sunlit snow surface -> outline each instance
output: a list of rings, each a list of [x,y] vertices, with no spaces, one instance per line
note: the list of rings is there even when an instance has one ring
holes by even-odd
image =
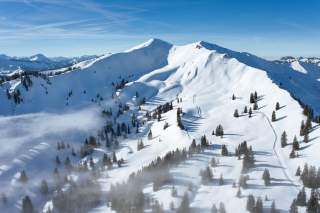
[[[102,57],[76,71],[50,78],[50,84],[40,78],[32,78],[34,85],[27,92],[22,85],[17,85],[23,94],[24,102],[16,106],[6,98],[5,89],[14,86],[14,81],[5,84],[0,95],[1,102],[0,111],[5,117],[0,118],[1,147],[0,154],[0,179],[5,191],[11,196],[10,205],[5,210],[12,212],[19,212],[21,198],[26,194],[30,195],[38,209],[50,204],[50,199],[39,198],[38,184],[41,179],[52,174],[56,153],[56,142],[61,140],[75,144],[82,144],[85,136],[95,134],[104,123],[101,113],[101,109],[115,108],[120,101],[130,106],[130,111],[119,118],[122,122],[129,119],[132,112],[141,116],[145,111],[138,112],[135,101],[135,93],[147,98],[146,104],[142,106],[142,110],[150,110],[161,104],[175,99],[177,94],[182,98],[182,103],[174,102],[174,108],[182,107],[184,114],[182,120],[188,131],[181,131],[176,124],[176,109],[164,114],[161,121],[151,121],[142,126],[138,135],[133,134],[121,142],[121,147],[117,152],[118,158],[124,158],[127,162],[125,167],[114,169],[102,175],[99,181],[103,190],[107,191],[112,183],[120,182],[126,180],[130,174],[148,164],[158,156],[162,156],[172,149],[188,147],[194,137],[198,141],[204,133],[212,144],[208,150],[189,159],[171,170],[173,177],[172,183],[162,187],[157,192],[153,192],[152,185],[146,185],[144,190],[145,194],[158,200],[169,212],[169,204],[172,200],[178,208],[182,196],[191,182],[195,188],[190,194],[191,206],[197,212],[209,212],[212,205],[224,202],[228,212],[245,212],[246,196],[251,193],[264,198],[266,194],[270,201],[264,202],[266,209],[270,207],[272,200],[276,200],[277,208],[286,213],[301,186],[299,179],[294,175],[298,165],[302,166],[306,161],[311,165],[317,165],[320,159],[318,155],[319,143],[317,126],[310,134],[311,143],[301,145],[300,158],[289,159],[290,145],[285,148],[280,148],[280,137],[283,131],[287,132],[290,144],[295,134],[301,142],[299,135],[300,122],[304,118],[300,105],[289,95],[291,93],[310,104],[318,112],[320,108],[318,100],[319,82],[307,73],[296,72],[288,65],[279,65],[246,53],[239,53],[214,45],[203,42],[199,42],[183,46],[173,46],[158,39],[154,39],[125,52]],[[220,145],[225,143],[231,153],[244,140],[254,147],[256,162],[256,167],[249,172],[248,189],[242,191],[242,198],[236,198],[237,188],[232,188],[232,183],[237,182],[240,175],[242,162],[235,157],[220,157]],[[213,170],[216,179],[223,173],[225,185],[220,186],[215,183],[208,185],[202,185],[199,174],[200,170],[206,167],[214,156],[219,159],[220,165]],[[242,113],[244,106],[253,107],[249,103],[249,94],[255,91],[259,94],[259,110],[255,111],[252,118]],[[126,77],[130,82],[118,94],[116,101],[112,99],[112,82],[117,82]],[[16,182],[20,169],[25,169],[32,182],[25,187]],[[271,186],[263,186],[262,173],[266,167],[270,170],[272,181]],[[226,133],[223,138],[212,136],[211,132],[218,124],[222,124]],[[275,109],[276,102],[280,102],[281,109],[276,112],[278,120],[270,123],[271,112]],[[91,212],[112,212],[106,203],[102,203]],[[142,137],[147,148],[136,151],[137,140]],[[171,197],[170,189],[173,184],[177,187],[179,196],[175,198]],[[153,140],[147,140],[146,135],[151,127],[154,136]],[[92,156],[97,160],[105,150],[99,149]],[[241,116],[234,119],[233,114],[235,109],[239,110]],[[96,94],[102,95],[103,100],[95,101]],[[163,130],[164,121],[169,123],[169,128]],[[230,100],[234,93],[237,100]],[[71,90],[73,96],[67,96]]]

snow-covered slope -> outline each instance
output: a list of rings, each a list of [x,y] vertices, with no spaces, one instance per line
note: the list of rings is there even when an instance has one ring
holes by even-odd
[[[81,69],[47,79],[32,77],[33,86],[28,91],[20,84],[17,85],[11,82],[7,83],[2,89],[2,93],[0,99],[6,100],[6,89],[14,88],[20,90],[23,98],[23,103],[16,105],[12,105],[12,99],[3,103],[0,107],[0,113],[5,114],[16,113],[21,114],[21,113],[45,111],[60,111],[64,109],[72,109],[75,107],[86,106],[96,101],[101,102],[100,98],[110,98],[112,93],[112,82],[119,83],[123,79],[134,79],[151,71],[166,65],[168,53],[171,46],[170,44],[157,40],[147,42],[145,47],[132,50],[127,52],[115,54],[99,58],[92,63],[84,64]]]
[[[38,54],[28,57],[11,57],[3,54],[1,55],[0,56],[0,73],[3,74],[8,74],[20,69],[27,71],[40,71],[56,69],[68,66],[84,61],[96,58],[99,56],[85,56],[69,58],[63,57],[49,58],[42,54]]]
[[[277,208],[286,213],[303,184],[295,174],[298,164],[302,167],[305,162],[317,166],[320,159],[317,153],[320,148],[319,131],[316,126],[310,131],[308,144],[302,142],[303,138],[299,134],[301,121],[306,119],[299,104],[292,95],[311,105],[318,113],[320,108],[317,95],[319,91],[318,81],[307,73],[297,72],[289,64],[272,62],[247,53],[240,53],[206,42],[198,42],[182,46],[175,46],[158,39],[152,39],[147,42],[124,52],[102,57],[83,64],[77,69],[47,78],[31,77],[32,85],[27,89],[17,80],[5,83],[1,88],[0,101],[0,113],[7,116],[0,119],[2,133],[1,144],[11,143],[12,147],[7,146],[0,154],[0,179],[6,186],[11,205],[2,208],[16,213],[21,206],[21,198],[26,194],[30,195],[38,209],[52,207],[51,196],[43,198],[39,194],[37,184],[44,177],[49,179],[55,166],[53,162],[57,154],[63,159],[70,154],[68,150],[57,152],[55,142],[63,140],[78,148],[85,137],[96,134],[95,130],[102,128],[107,119],[100,116],[98,111],[112,109],[113,114],[111,120],[114,125],[124,122],[131,126],[131,116],[136,115],[142,121],[137,134],[132,132],[124,137],[119,136],[120,148],[112,149],[102,146],[97,148],[91,156],[98,164],[103,153],[116,152],[118,159],[123,158],[126,166],[100,172],[99,181],[102,191],[107,192],[113,183],[119,183],[127,180],[131,172],[136,172],[160,156],[164,156],[170,150],[188,148],[193,138],[199,143],[201,136],[206,135],[211,144],[208,149],[191,157],[179,164],[175,164],[170,170],[172,178],[157,190],[152,190],[152,185],[148,184],[144,186],[143,191],[146,197],[158,200],[167,212],[175,212],[170,210],[171,200],[176,207],[180,205],[181,199],[186,190],[189,194],[191,206],[195,212],[209,212],[213,204],[218,206],[220,202],[224,202],[227,212],[246,212],[246,197],[250,194],[263,198],[267,195],[270,200],[264,201],[266,211],[270,211],[271,201],[276,200]],[[249,170],[248,188],[242,190],[242,196],[235,197],[238,189],[232,187],[233,181],[238,187],[238,181],[241,174],[242,160],[238,160],[233,151],[242,141],[247,141],[253,148],[255,155],[255,167]],[[222,173],[225,181],[221,186],[215,181],[206,185],[201,181],[200,170],[208,166],[213,156],[220,161],[219,166],[212,168],[216,181]],[[173,101],[174,110],[163,113],[161,119],[149,120],[145,118],[146,112],[155,109],[158,105],[175,100],[178,96],[179,102]],[[258,109],[253,111],[252,117],[243,112],[245,107],[254,107],[249,101],[250,94],[256,91],[258,95]],[[291,142],[296,134],[300,145],[299,158],[290,159]],[[17,184],[20,169],[25,169],[33,183],[28,185]],[[112,212],[108,204],[104,198],[92,212]],[[12,95],[19,89],[23,101],[16,105],[12,99],[7,99],[7,88]],[[269,169],[272,178],[270,186],[265,186],[261,177],[264,169]],[[177,107],[183,108],[182,122],[186,129],[182,130],[177,126]],[[211,133],[221,123],[225,132],[224,137],[217,137]],[[287,132],[289,145],[281,149],[280,138],[283,131]],[[222,145],[226,145],[231,154],[227,156],[220,156]],[[276,119],[271,122],[271,115],[278,101],[281,109],[276,110]],[[137,150],[137,139],[142,139],[146,146],[141,150]],[[171,185],[176,185],[178,196],[171,196]],[[129,109],[119,113],[119,106],[127,105]],[[71,159],[75,163],[84,161],[77,156]],[[152,129],[153,137],[148,140],[146,134]],[[236,108],[240,115],[237,119],[233,115]],[[28,132],[28,123],[33,131]],[[39,161],[48,163],[44,167]],[[166,121],[169,128],[163,128]],[[15,131],[19,132],[18,136],[14,137]],[[62,164],[59,170],[63,171]],[[236,98],[232,100],[233,93]],[[190,184],[194,187],[191,191]],[[40,169],[42,173],[37,175]]]

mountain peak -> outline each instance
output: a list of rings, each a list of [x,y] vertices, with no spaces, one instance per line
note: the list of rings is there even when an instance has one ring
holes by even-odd
[[[125,52],[129,52],[135,50],[144,48],[149,47],[171,47],[172,45],[172,44],[163,40],[156,38],[152,38],[147,41],[128,50]]]
[[[47,61],[50,59],[45,56],[46,55],[41,54],[37,54],[35,55],[30,56],[30,60],[33,61]]]

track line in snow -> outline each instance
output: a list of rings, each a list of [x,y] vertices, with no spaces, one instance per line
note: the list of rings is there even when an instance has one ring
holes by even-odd
[[[273,151],[275,155],[283,173],[288,180],[294,187],[297,192],[299,192],[300,188],[299,187],[300,184],[295,182],[291,177],[291,176],[292,175],[288,174],[287,169],[288,168],[283,161],[276,149],[276,145],[278,140],[278,136],[270,120],[266,114],[258,111],[257,113],[259,113],[267,120],[268,124],[272,130],[272,131],[274,135]]]

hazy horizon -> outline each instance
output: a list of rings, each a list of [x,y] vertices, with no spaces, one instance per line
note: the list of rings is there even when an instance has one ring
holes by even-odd
[[[241,1],[211,1],[207,0],[197,1],[144,1],[135,2],[130,0],[118,1],[85,0],[75,1],[54,0],[50,1],[42,0],[0,0],[0,39],[1,53],[12,56],[28,56],[40,53],[50,57],[64,56],[68,57],[73,56],[88,55],[122,51],[154,37],[179,45],[204,40],[233,50],[247,52],[270,59],[274,59],[284,56],[320,56],[318,49],[320,36],[318,12],[320,5],[318,1],[313,0],[306,3],[300,0],[291,1],[285,0],[280,2],[275,0],[251,1],[247,0]]]

